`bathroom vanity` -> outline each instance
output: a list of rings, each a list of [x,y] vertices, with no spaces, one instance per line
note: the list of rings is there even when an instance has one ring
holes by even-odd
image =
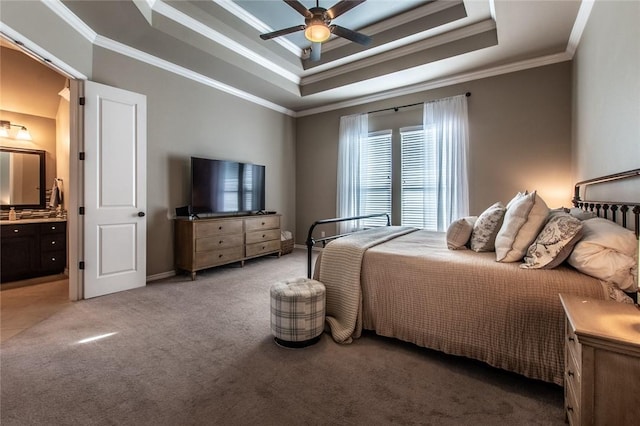
[[[29,278],[63,273],[66,266],[66,219],[50,218],[48,219],[27,219],[15,221],[0,220],[0,250],[1,254],[0,279],[1,283]]]

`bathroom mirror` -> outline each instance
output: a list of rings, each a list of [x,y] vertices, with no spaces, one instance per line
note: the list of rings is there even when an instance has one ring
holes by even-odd
[[[0,207],[5,210],[13,206],[17,209],[34,208],[44,209],[46,201],[45,192],[45,151],[15,148],[0,147]]]

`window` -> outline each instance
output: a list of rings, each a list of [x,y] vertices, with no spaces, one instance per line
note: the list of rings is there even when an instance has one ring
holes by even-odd
[[[366,139],[361,140],[360,154],[360,203],[359,210],[361,215],[367,215],[379,213],[391,213],[392,203],[392,134],[389,130],[380,132],[370,133]],[[361,226],[368,227],[386,225],[386,218],[381,217],[362,220]]]
[[[401,224],[405,226],[411,226],[433,230],[437,229],[437,174],[435,136],[432,127],[425,133],[422,126],[400,129],[401,157]]]

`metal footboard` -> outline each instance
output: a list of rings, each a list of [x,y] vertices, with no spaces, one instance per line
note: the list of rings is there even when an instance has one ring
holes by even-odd
[[[306,242],[307,250],[307,277],[311,279],[312,271],[312,250],[316,243],[322,243],[324,248],[329,241],[345,236],[351,233],[347,233],[319,238],[317,239],[313,238],[313,232],[316,226],[335,223],[379,217],[386,217],[387,221],[387,226],[391,225],[389,213],[378,213],[369,215],[341,218],[336,218],[320,220],[316,221],[310,226]]]

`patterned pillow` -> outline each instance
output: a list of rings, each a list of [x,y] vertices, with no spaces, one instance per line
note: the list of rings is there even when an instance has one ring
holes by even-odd
[[[470,239],[473,229],[473,227],[478,218],[477,216],[471,216],[458,219],[451,224],[448,229],[446,235],[447,247],[452,250],[456,250],[460,249],[465,250]]]
[[[536,238],[546,221],[549,213],[549,209],[544,201],[534,191],[529,194],[521,197],[512,203],[509,209],[506,211],[503,223],[496,237],[495,244],[496,260],[500,262],[514,262],[522,260],[528,248]]]
[[[581,238],[583,226],[581,221],[565,213],[555,213],[550,218],[534,242],[529,247],[523,262],[526,262],[519,267],[530,269],[552,269],[559,265],[568,258],[575,245]]]
[[[484,211],[478,218],[473,227],[470,243],[470,248],[477,252],[495,251],[495,242],[496,236],[502,224],[506,210],[504,206],[501,202],[497,202]]]

